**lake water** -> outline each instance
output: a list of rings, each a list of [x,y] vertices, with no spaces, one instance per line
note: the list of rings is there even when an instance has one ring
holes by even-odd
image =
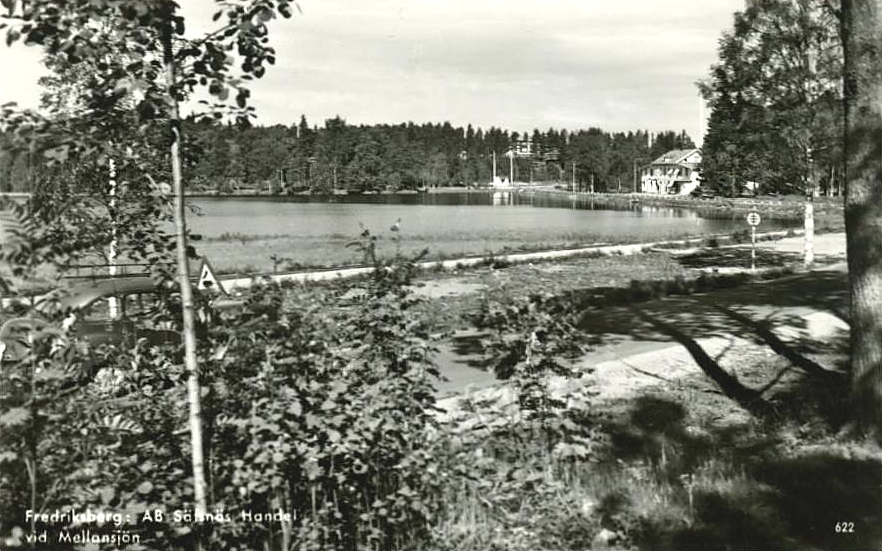
[[[390,254],[398,247],[407,252],[428,248],[431,256],[446,258],[507,250],[547,248],[596,243],[640,242],[688,236],[733,232],[747,227],[742,218],[730,219],[711,218],[687,209],[655,207],[637,204],[618,210],[592,203],[588,196],[574,200],[566,196],[529,192],[498,192],[487,192],[317,197],[313,196],[274,198],[198,198],[190,201],[199,211],[199,215],[189,217],[190,229],[204,237],[196,246],[200,253],[208,256],[216,268],[223,271],[270,271],[274,269],[294,269],[300,266],[329,266],[355,264],[361,260],[348,244],[365,228],[380,237],[381,250]],[[795,226],[795,222],[766,220],[759,230],[769,230]],[[401,230],[396,234],[389,230],[397,221]],[[394,244],[390,237],[400,235],[400,241]]]

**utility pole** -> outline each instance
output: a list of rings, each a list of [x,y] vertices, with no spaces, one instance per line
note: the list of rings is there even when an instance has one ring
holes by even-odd
[[[495,184],[497,177],[497,170],[496,153],[494,150],[492,153],[492,183]]]
[[[572,185],[573,193],[577,192],[576,191],[576,163],[574,160],[572,163]]]
[[[512,148],[509,152],[510,166],[510,179],[509,184],[512,185],[514,184],[514,165],[513,161],[514,157],[514,151]]]

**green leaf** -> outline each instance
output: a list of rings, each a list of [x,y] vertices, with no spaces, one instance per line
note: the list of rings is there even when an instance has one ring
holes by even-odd
[[[0,463],[7,461],[14,461],[18,459],[18,454],[14,452],[10,451],[0,452]]]
[[[0,426],[13,426],[23,424],[30,418],[30,411],[26,408],[19,407],[17,408],[13,408],[6,412],[4,415],[0,416]]]
[[[115,496],[115,489],[111,487],[104,487],[98,491],[99,494],[103,503],[107,504],[111,502]]]

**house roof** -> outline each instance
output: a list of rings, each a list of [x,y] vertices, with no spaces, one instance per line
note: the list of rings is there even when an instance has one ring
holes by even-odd
[[[680,149],[668,151],[653,161],[651,164],[677,164],[684,163],[685,159],[692,154],[700,150],[696,148],[690,149]]]

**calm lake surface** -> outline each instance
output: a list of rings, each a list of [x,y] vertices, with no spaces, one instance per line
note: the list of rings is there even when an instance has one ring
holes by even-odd
[[[730,232],[748,228],[741,217],[733,219],[708,218],[687,209],[655,207],[637,204],[621,210],[595,204],[586,196],[574,200],[570,197],[529,191],[513,192],[487,192],[315,197],[194,198],[189,202],[200,210],[198,215],[189,217],[190,229],[204,237],[196,246],[200,253],[208,256],[216,268],[222,271],[267,271],[312,266],[357,265],[361,260],[353,249],[346,247],[365,227],[380,238],[381,252],[392,253],[397,246],[406,252],[429,248],[431,257],[453,257],[511,250],[549,248],[582,244],[635,242]],[[760,231],[797,226],[797,222],[763,220]],[[400,220],[399,243],[392,243],[390,227]]]

